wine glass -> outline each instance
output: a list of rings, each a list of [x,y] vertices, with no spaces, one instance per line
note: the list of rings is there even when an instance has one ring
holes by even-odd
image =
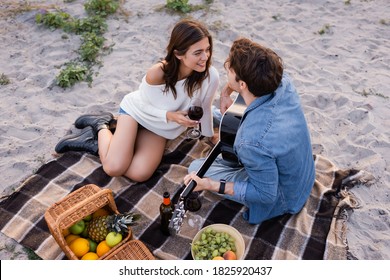
[[[192,212],[196,212],[197,211],[201,208],[202,204],[199,197],[199,192],[192,191],[189,195],[185,200],[185,209]]]
[[[203,110],[201,100],[198,98],[192,98],[190,104],[190,106],[188,112],[188,116],[191,120],[195,120],[198,121],[202,118],[203,114]],[[192,128],[188,130],[187,135],[188,138],[193,139],[198,139],[201,135],[201,130],[196,127],[192,127]]]

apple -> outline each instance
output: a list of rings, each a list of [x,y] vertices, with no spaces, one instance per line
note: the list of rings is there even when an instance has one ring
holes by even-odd
[[[120,233],[115,232],[111,232],[107,234],[106,238],[106,242],[108,246],[112,248],[113,247],[122,241],[122,234]]]
[[[82,231],[80,235],[81,235],[81,237],[87,238],[88,236],[88,226],[89,222],[85,222],[84,230]]]
[[[96,252],[97,244],[96,242],[88,238],[87,240],[89,241],[90,249],[89,251],[92,252]]]
[[[85,228],[85,224],[84,220],[80,220],[69,228],[69,231],[73,234],[77,235],[82,233],[83,232]]]
[[[233,251],[229,250],[227,251],[223,254],[223,258],[226,260],[237,260],[237,256],[236,255]]]
[[[92,220],[92,214],[88,215],[82,219],[87,222],[88,222]]]

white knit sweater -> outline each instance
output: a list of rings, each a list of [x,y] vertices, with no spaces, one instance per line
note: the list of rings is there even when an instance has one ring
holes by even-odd
[[[166,118],[167,111],[188,111],[190,100],[184,86],[185,80],[181,80],[176,83],[177,98],[175,100],[171,90],[164,94],[163,91],[166,85],[149,85],[146,81],[146,76],[144,76],[138,90],[127,94],[120,103],[120,107],[137,121],[141,125],[147,129],[167,139],[173,139],[177,137],[186,130],[186,127],[182,126],[175,122],[168,122]],[[210,76],[204,80],[201,88],[193,94],[201,98],[204,112],[203,116],[201,120],[202,135],[209,137],[213,135],[213,130],[211,106],[219,85],[219,75],[216,69],[212,66],[209,70]]]

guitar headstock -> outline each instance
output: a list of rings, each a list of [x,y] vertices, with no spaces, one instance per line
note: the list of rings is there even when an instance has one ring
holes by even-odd
[[[182,225],[187,210],[185,208],[185,202],[188,197],[194,189],[196,186],[196,182],[193,180],[191,180],[181,193],[178,201],[175,207],[173,212],[172,217],[168,226],[169,231],[171,235],[173,235],[178,234]]]
[[[172,217],[168,226],[169,231],[171,235],[175,235],[178,234],[181,228],[185,215],[186,211],[184,207],[184,200],[182,199],[180,199],[178,203],[177,203],[173,212]]]

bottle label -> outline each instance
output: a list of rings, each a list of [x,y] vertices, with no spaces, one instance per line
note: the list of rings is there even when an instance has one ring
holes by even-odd
[[[163,203],[164,205],[168,205],[172,202],[170,202],[170,198],[169,197],[167,198],[164,197],[163,199]]]

